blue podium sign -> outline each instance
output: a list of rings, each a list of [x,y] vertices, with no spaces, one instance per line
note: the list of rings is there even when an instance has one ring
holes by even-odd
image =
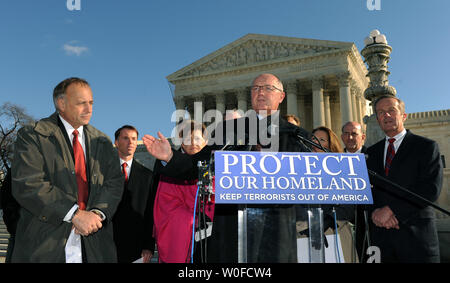
[[[348,153],[321,153],[259,152],[215,151],[215,202],[225,204],[305,204],[373,204],[370,184],[364,155]]]

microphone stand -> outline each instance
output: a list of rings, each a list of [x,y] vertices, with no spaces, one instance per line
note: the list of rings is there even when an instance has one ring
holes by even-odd
[[[198,169],[198,188],[197,207],[194,207],[194,211],[197,210],[197,224],[198,234],[198,242],[200,246],[200,259],[201,263],[207,263],[207,248],[208,226],[207,218],[206,213],[206,203],[211,201],[211,195],[214,194],[212,187],[212,178],[210,174],[210,165],[205,162],[198,161],[197,165]]]
[[[394,187],[397,189],[402,191],[410,195],[424,203],[450,216],[450,211],[447,210],[424,198],[421,196],[393,182],[373,171],[368,169],[368,173],[373,177]]]
[[[419,195],[393,182],[386,178],[371,170],[367,169],[369,175],[396,188],[397,189],[402,191],[416,198],[426,204],[450,216],[450,211],[447,210],[426,199]],[[318,148],[326,152],[331,152],[327,149],[322,147],[321,145],[311,141],[297,134],[297,137],[303,142],[309,144]]]
[[[325,237],[323,229],[324,229],[324,215],[322,207],[319,203],[318,205],[308,205],[308,227],[309,233],[308,237],[309,243],[309,257],[311,263],[325,263],[325,248],[324,250]],[[298,139],[297,141],[311,152],[313,151],[311,145],[324,151],[328,151],[320,143],[318,144],[310,140],[305,138],[298,133],[295,134]]]

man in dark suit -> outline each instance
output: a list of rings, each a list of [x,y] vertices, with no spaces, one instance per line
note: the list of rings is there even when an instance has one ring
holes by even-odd
[[[224,122],[216,127],[214,137],[216,144],[211,146],[207,146],[198,154],[191,156],[172,150],[166,138],[158,132],[159,139],[146,134],[143,140],[150,154],[167,163],[162,173],[177,178],[197,178],[197,161],[210,160],[212,150],[219,150],[223,148],[225,143],[220,137],[220,131],[227,138],[227,132],[230,128],[234,129],[234,139],[228,140],[232,146],[225,149],[228,149],[299,152],[310,151],[306,147],[298,142],[296,135],[290,134],[296,132],[304,137],[309,139],[310,134],[305,130],[289,123],[280,117],[278,108],[285,96],[282,83],[277,77],[271,74],[262,74],[255,78],[251,87],[251,99],[253,111],[248,111],[245,117]],[[248,227],[248,242],[250,247],[248,255],[248,262],[297,262],[296,241],[296,211],[294,205],[282,205],[272,206],[268,205],[249,208]],[[216,205],[215,209],[213,229],[208,250],[208,262],[237,262],[237,207],[233,205]],[[242,147],[236,146],[243,143]]]
[[[341,138],[345,146],[344,151],[350,153],[361,153],[366,154],[368,148],[364,146],[366,136],[362,128],[361,124],[357,122],[349,121],[342,126],[342,131]],[[365,205],[357,205],[355,213],[356,217],[353,222],[355,223],[355,234],[356,248],[358,256],[360,262],[364,262],[368,242],[369,240],[366,234],[366,221],[367,211]]]
[[[416,135],[405,129],[404,124],[406,116],[404,103],[398,98],[391,96],[383,96],[375,102],[375,111],[380,127],[386,135],[386,138],[367,149],[369,157],[367,161],[368,168],[391,181],[413,192],[430,201],[437,201],[441,190],[443,172],[438,145],[435,141]],[[381,248],[381,262],[439,262],[439,248],[437,232],[435,222],[435,214],[433,209],[416,198],[391,186],[380,180],[372,177],[374,203],[371,217],[372,221],[371,234],[372,245]]]
[[[17,226],[12,262],[117,262],[116,251],[113,240],[113,231],[111,222],[123,191],[123,177],[117,164],[118,156],[113,147],[111,140],[104,134],[89,124],[92,115],[93,95],[88,82],[79,78],[68,78],[57,85],[54,90],[53,97],[56,112],[32,125],[25,126],[19,130],[15,144],[12,166],[12,194],[20,205],[20,216]]]
[[[114,227],[114,240],[117,248],[118,262],[132,262],[142,257],[144,263],[149,263],[153,254],[155,245],[155,241],[152,235],[153,229],[153,207],[154,193],[152,189],[153,172],[141,164],[134,158],[134,154],[137,147],[138,132],[135,127],[128,125],[124,125],[115,132],[115,145],[119,154],[122,171],[125,177],[124,190],[121,202],[113,219]]]

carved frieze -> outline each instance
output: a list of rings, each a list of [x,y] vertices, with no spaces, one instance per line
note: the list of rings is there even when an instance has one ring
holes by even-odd
[[[263,62],[301,55],[311,54],[338,49],[337,47],[329,47],[313,45],[308,45],[282,42],[255,40],[250,40],[240,45],[239,45],[199,66],[182,74],[181,77],[186,77],[200,75],[219,70],[224,70],[241,66],[246,66]]]

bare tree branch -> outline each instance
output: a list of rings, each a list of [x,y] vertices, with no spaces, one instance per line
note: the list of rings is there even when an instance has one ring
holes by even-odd
[[[13,152],[14,144],[17,134],[18,130],[25,125],[34,122],[34,118],[27,114],[24,108],[9,102],[7,102],[0,106],[0,182],[3,183],[3,172],[6,173],[9,169],[11,164]]]

